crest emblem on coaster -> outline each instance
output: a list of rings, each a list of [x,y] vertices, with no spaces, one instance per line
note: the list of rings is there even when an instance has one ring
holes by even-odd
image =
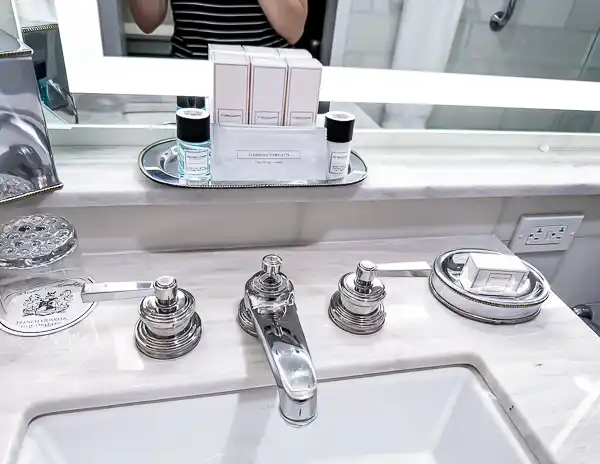
[[[67,289],[59,293],[55,288],[46,292],[46,295],[35,293],[31,294],[23,303],[23,317],[30,316],[48,316],[59,313],[65,312],[69,307],[73,299],[73,294],[71,290]]]

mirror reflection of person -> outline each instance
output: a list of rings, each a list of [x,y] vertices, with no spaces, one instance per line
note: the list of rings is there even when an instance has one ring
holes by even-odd
[[[285,47],[295,44],[303,34],[308,10],[307,0],[170,0],[174,22],[174,33],[172,39],[172,57],[207,59],[208,44],[232,44],[274,47]],[[169,0],[128,0],[132,15],[139,28],[146,33],[150,33],[163,23],[167,14]]]

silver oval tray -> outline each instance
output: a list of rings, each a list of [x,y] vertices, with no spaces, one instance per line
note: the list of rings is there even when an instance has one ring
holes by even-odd
[[[245,182],[209,181],[205,184],[189,185],[179,185],[175,139],[172,138],[157,142],[147,147],[140,153],[138,161],[139,168],[145,176],[156,182],[167,185],[188,188],[198,188],[202,189],[213,188],[252,188],[275,187],[316,187],[352,185],[362,182],[367,176],[367,167],[364,161],[355,151],[351,151],[349,170],[348,174],[342,179],[319,181]]]

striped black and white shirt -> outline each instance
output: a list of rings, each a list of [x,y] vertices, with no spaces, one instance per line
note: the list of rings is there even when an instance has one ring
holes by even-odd
[[[172,45],[172,53],[173,57],[207,59],[209,43],[218,44],[232,44],[273,47],[287,47],[289,43],[273,29],[259,4],[258,0],[170,0],[175,24],[174,33],[171,41]]]

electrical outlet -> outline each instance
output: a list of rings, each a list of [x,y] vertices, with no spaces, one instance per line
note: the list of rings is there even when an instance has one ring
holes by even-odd
[[[553,216],[522,216],[518,224],[509,246],[514,253],[542,252],[557,251],[563,251],[568,249],[584,217],[583,215],[555,215]]]

